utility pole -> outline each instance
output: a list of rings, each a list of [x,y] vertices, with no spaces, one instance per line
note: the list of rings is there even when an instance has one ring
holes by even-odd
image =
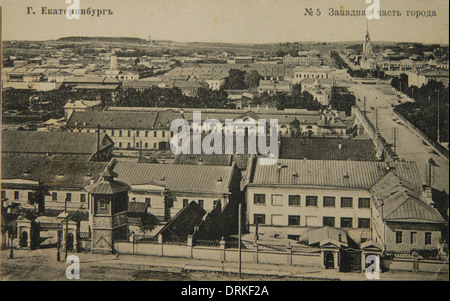
[[[364,96],[364,116],[366,116],[366,96]]]
[[[65,240],[65,256],[64,261],[66,261],[68,256],[68,239],[67,241],[68,235],[68,220],[69,216],[67,210],[67,197],[66,195],[65,202],[65,214],[67,214],[66,219],[66,223]]]
[[[239,202],[238,209],[238,228],[239,226],[238,233],[238,241],[239,259],[239,278],[241,278],[241,270],[242,266],[241,259],[241,209],[242,205],[240,200]]]
[[[438,92],[437,99],[437,142],[440,143],[440,112],[440,108],[439,89],[436,91]]]
[[[375,128],[378,129],[378,108],[376,108],[375,111],[375,122],[376,124]]]

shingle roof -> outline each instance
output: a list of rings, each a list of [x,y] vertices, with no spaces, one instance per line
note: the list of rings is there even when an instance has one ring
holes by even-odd
[[[41,158],[37,159],[34,157],[24,158],[17,160],[13,157],[2,157],[1,175],[2,180],[7,179],[28,179],[37,181],[41,181],[44,185],[51,186],[77,188],[83,188],[90,183],[91,178],[97,179],[103,170],[108,166],[108,162],[87,162],[79,161],[57,160],[49,158],[43,159]]]
[[[376,154],[375,146],[371,140],[365,140],[343,139],[330,138],[314,137],[310,138],[302,137],[298,138],[288,137],[281,137],[280,152],[280,158],[285,159],[303,159],[305,158],[311,160],[343,160],[366,161],[376,161],[375,153]],[[342,148],[338,148],[340,144]]]
[[[347,189],[369,189],[383,177],[388,171],[388,164],[397,171],[395,172],[419,188],[422,184],[416,163],[408,161],[404,162],[389,162],[357,161],[331,160],[302,160],[278,159],[277,164],[271,165],[260,165],[260,160],[258,158],[253,178],[249,185],[254,186],[302,187],[315,188],[333,187]]]
[[[391,171],[372,187],[371,191],[377,209],[384,220],[389,221],[414,222],[428,222],[445,223],[445,221],[436,209],[424,202],[421,195],[420,189],[413,184],[399,176],[398,176],[396,171]]]
[[[114,169],[118,176],[118,180],[126,183],[130,185],[135,185],[153,183],[160,183],[170,190],[175,191],[192,192],[215,193],[228,193],[231,182],[234,167],[226,166],[183,165],[175,164],[158,164],[142,163],[118,162]]]
[[[2,131],[2,152],[23,153],[48,153],[71,154],[93,154],[97,153],[97,143],[98,138],[97,133],[54,132],[27,131]],[[107,148],[113,144],[112,140],[105,133],[101,133],[100,141],[101,141],[100,149]]]

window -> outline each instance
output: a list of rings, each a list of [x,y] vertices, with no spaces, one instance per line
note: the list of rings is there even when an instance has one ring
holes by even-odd
[[[69,202],[71,202],[72,198],[72,194],[70,193],[66,193],[66,200]]]
[[[145,132],[145,137],[148,137],[148,133],[150,132],[146,131]]]
[[[396,242],[397,244],[401,244],[403,241],[403,237],[402,233],[403,235],[402,231],[396,231]]]
[[[352,208],[353,206],[353,199],[350,197],[342,197],[341,200],[341,208]]]
[[[430,232],[425,232],[425,245],[431,245],[432,241],[432,233]]]
[[[358,221],[358,228],[370,228],[370,219],[368,218],[359,218]]]
[[[85,203],[86,201],[86,194],[82,193],[81,195],[80,193],[80,201],[81,203]]]
[[[28,201],[31,201],[33,198],[33,192],[28,192]]]
[[[335,207],[335,197],[325,196],[323,198],[323,207]]]
[[[129,131],[127,133],[129,138],[130,136],[131,138],[131,131]]]
[[[351,228],[353,225],[353,219],[348,217],[341,217],[341,227],[344,228]]]
[[[187,199],[183,199],[183,207],[187,207],[189,203],[189,200]]]
[[[147,197],[146,196],[145,201],[146,206],[151,207],[151,198]]]
[[[154,131],[154,137],[157,137],[157,131]]]
[[[115,133],[113,129],[111,132],[111,136],[114,136]]]
[[[19,191],[14,191],[14,199],[17,200],[20,198]]]
[[[1,191],[1,199],[5,199],[6,197],[6,191],[2,190]]]
[[[106,209],[106,201],[102,200],[99,200],[100,209]]]
[[[288,218],[288,225],[292,225],[299,226],[300,224],[300,216],[296,215],[289,215]]]
[[[306,196],[306,206],[310,206],[317,207],[318,205],[318,197],[316,196]]]
[[[140,133],[139,131],[136,131],[136,137],[139,137]]]
[[[323,226],[335,227],[335,217],[323,217]]]
[[[254,214],[254,223],[257,224],[265,224],[265,214]]]
[[[145,143],[145,147],[147,150],[148,146],[148,143]]]
[[[264,205],[266,204],[266,200],[265,199],[266,195],[264,194],[254,194],[254,204]]]
[[[127,148],[131,148],[131,145],[129,141],[127,144]]]
[[[301,203],[300,195],[289,195],[289,203],[288,201],[289,206],[299,206],[301,205],[300,201]]]
[[[123,146],[122,142],[119,142],[119,148],[122,148],[122,144]]]
[[[157,149],[157,143],[154,143],[154,149]]]
[[[272,194],[271,197],[271,204],[274,206],[282,206],[283,204],[282,199],[282,195],[278,194]]]
[[[411,232],[411,244],[417,244],[417,232]]]
[[[289,235],[288,233],[287,237],[288,239],[295,240],[299,240],[300,239],[300,235]]]
[[[204,208],[204,200],[199,199],[198,201],[198,205],[202,208]]]
[[[370,198],[359,198],[358,201],[358,208],[370,208]]]
[[[165,131],[162,131],[162,137],[165,137]]]
[[[119,137],[122,137],[122,131],[120,129],[119,133]]]

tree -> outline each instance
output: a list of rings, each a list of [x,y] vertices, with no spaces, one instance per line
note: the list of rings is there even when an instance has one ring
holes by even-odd
[[[248,88],[245,81],[245,71],[244,71],[237,69],[230,69],[229,74],[229,76],[227,80],[227,85],[229,89],[234,90],[242,90]]]
[[[139,227],[140,229],[143,233],[145,239],[145,233],[154,229],[156,225],[154,223],[153,219],[147,214],[143,214],[141,219],[139,223]]]
[[[37,215],[41,215],[45,213],[45,196],[50,194],[48,189],[43,183],[39,181],[39,183],[37,187],[33,189],[31,198],[28,202],[32,205],[36,205],[38,206]]]
[[[251,70],[251,71],[247,73],[246,71],[245,76],[245,82],[248,88],[257,88],[259,85],[260,79],[261,77],[259,73],[255,70]]]

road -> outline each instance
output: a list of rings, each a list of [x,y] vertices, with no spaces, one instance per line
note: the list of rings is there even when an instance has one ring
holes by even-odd
[[[398,105],[399,98],[402,102],[412,101],[403,95],[401,98],[397,97],[397,92],[387,83],[371,85],[347,81],[346,85],[350,91],[354,93],[355,97],[360,99],[357,104],[363,112],[364,106],[364,95],[366,98],[366,115],[373,125],[376,126],[376,109],[378,109],[378,127],[382,135],[389,144],[393,144],[393,128],[397,128],[397,133],[396,152],[400,158],[409,161],[415,161],[421,174],[422,181],[425,185],[428,177],[427,172],[428,162],[431,157],[436,163],[433,168],[432,187],[440,191],[445,190],[448,194],[449,190],[449,163],[446,158],[436,153],[433,149],[417,136],[406,126],[393,120],[393,114],[392,105]]]
[[[134,280],[147,281],[284,281],[309,281],[314,280],[323,281],[336,280],[367,281],[365,273],[343,273],[333,269],[328,270],[318,267],[307,267],[291,265],[280,265],[246,262],[242,262],[242,278],[239,278],[237,262],[222,262],[215,260],[206,260],[170,257],[166,257],[135,255],[115,255],[82,253],[68,255],[77,255],[80,260],[80,281],[130,281]],[[9,259],[9,250],[1,250],[0,280],[7,281],[66,281],[66,270],[70,264],[56,261],[56,249],[40,249],[31,251],[25,250],[14,250],[14,259]],[[448,281],[448,270],[438,273],[395,271],[382,272],[379,280],[429,280]]]

